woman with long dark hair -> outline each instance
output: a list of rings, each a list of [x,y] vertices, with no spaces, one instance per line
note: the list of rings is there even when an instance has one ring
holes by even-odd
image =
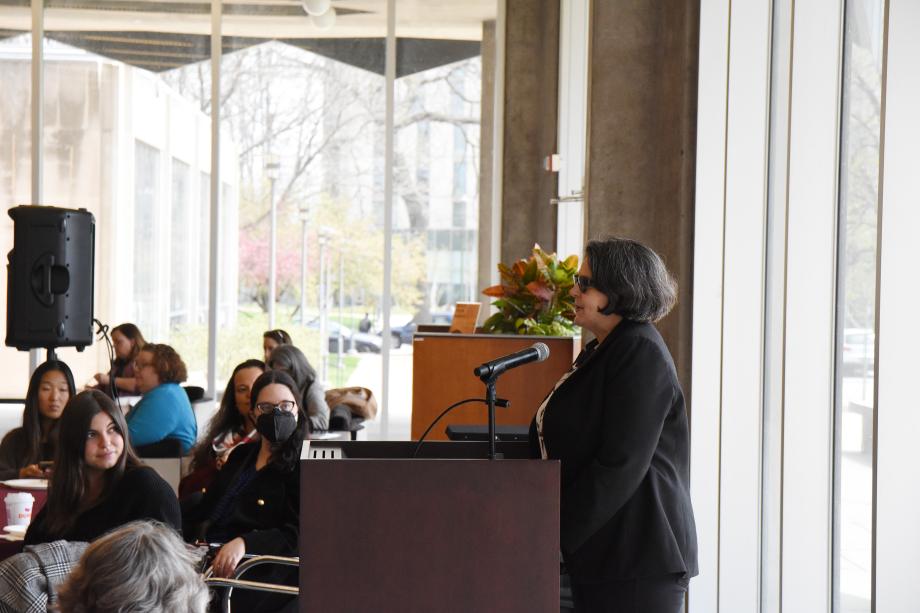
[[[208,487],[217,473],[227,461],[231,452],[238,446],[259,439],[250,405],[250,394],[253,383],[265,370],[265,364],[261,360],[251,359],[238,364],[233,371],[225,389],[219,408],[209,423],[207,431],[200,443],[195,447],[191,464],[191,472],[181,482],[179,488],[180,498]]]
[[[325,392],[322,385],[317,379],[317,373],[301,350],[293,345],[281,345],[273,350],[267,362],[268,369],[280,370],[290,375],[295,382],[300,393],[301,404],[309,418],[311,431],[316,430],[327,430],[329,426],[329,415],[330,411],[325,399]]]
[[[38,462],[53,460],[57,442],[58,428],[63,411],[69,400],[75,393],[74,379],[71,371],[65,363],[57,360],[50,360],[39,366],[30,379],[23,412],[22,426],[9,431],[0,444],[0,480],[18,478],[43,478],[47,473],[39,467]]]
[[[299,457],[307,426],[306,416],[300,405],[301,397],[294,381],[284,372],[270,370],[261,375],[252,386],[251,407],[261,440],[240,446],[234,451],[199,504],[187,510],[183,520],[185,536],[191,540],[198,538],[210,543],[224,543],[214,558],[213,569],[218,576],[230,576],[245,553],[291,556],[298,556],[300,484]],[[286,606],[296,607],[295,599],[237,589],[233,594],[233,608],[248,611],[277,610]],[[273,569],[257,568],[244,577],[252,580],[296,585],[297,569]]]
[[[96,373],[94,377],[97,383],[93,388],[104,392],[111,396],[113,383],[120,393],[134,394],[138,393],[134,370],[134,361],[140,351],[147,343],[138,327],[131,323],[123,323],[113,328],[111,332],[111,340],[115,358],[108,373]]]
[[[178,530],[181,526],[181,516],[177,499],[169,485],[152,469],[143,465],[132,450],[125,421],[120,410],[108,396],[97,390],[87,390],[70,399],[61,419],[58,446],[46,504],[30,525],[25,537],[25,544],[41,543],[60,539],[76,541],[91,541],[112,529],[134,520],[151,519],[163,522]]]

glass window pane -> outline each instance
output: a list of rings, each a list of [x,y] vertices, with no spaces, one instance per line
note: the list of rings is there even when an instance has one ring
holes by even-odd
[[[875,350],[876,274],[881,75],[884,2],[880,0],[861,0],[847,3],[846,21],[841,148],[838,320],[836,391],[837,443],[835,490],[835,611],[846,613],[868,613],[871,609],[872,526],[872,470]]]
[[[208,242],[208,228],[194,206],[203,191],[199,181],[211,171],[209,109],[183,87],[190,75],[209,74],[209,4],[90,3],[58,0],[45,6],[44,71],[44,200],[59,206],[88,208],[96,217],[95,316],[112,326],[128,321],[136,323],[148,341],[173,344],[188,365],[190,384],[205,384],[207,330],[193,318],[202,266],[196,241]],[[81,384],[107,365],[104,344],[97,343],[85,353],[62,352]]]
[[[262,333],[268,329],[272,206],[276,212],[274,327],[287,330],[316,370],[321,383],[329,388],[352,384],[370,387],[379,397],[380,339],[378,330],[360,331],[365,313],[375,322],[382,282],[381,235],[374,231],[382,221],[383,81],[385,15],[339,9],[332,29],[321,29],[317,20],[297,11],[265,23],[225,13],[221,85],[221,130],[233,141],[233,151],[223,159],[222,177],[236,177],[236,187],[224,193],[225,200],[238,202],[223,219],[225,232],[240,239],[226,243],[222,258],[238,265],[220,264],[223,287],[234,287],[232,295],[222,292],[219,334],[218,382],[221,387],[235,365],[248,358],[262,357]],[[230,37],[245,30],[246,38]],[[292,36],[279,37],[279,28]]]
[[[31,75],[32,39],[26,30],[31,22],[28,7],[0,6],[0,89],[4,93],[0,98],[0,199],[6,208],[31,202]],[[0,344],[0,370],[8,375],[0,378],[0,398],[24,398],[27,389],[29,359],[27,353]],[[13,247],[13,221],[5,213],[0,216],[0,253],[8,253]],[[0,417],[7,429],[21,425],[21,405],[0,405]],[[6,313],[7,295],[7,267],[3,265],[0,269],[0,312]],[[6,317],[2,317],[0,324],[3,338],[6,338]]]

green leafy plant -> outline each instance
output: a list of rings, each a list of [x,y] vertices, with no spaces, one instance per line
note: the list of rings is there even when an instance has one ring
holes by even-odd
[[[575,315],[574,300],[569,293],[574,283],[574,277],[578,268],[578,256],[572,255],[560,262],[555,253],[548,253],[535,243],[531,257],[515,262],[511,267],[498,263],[502,283],[482,290],[485,295],[497,298],[492,304],[500,310],[484,322],[483,329],[487,332],[505,334],[522,334],[548,336],[571,336],[577,334],[573,320]]]

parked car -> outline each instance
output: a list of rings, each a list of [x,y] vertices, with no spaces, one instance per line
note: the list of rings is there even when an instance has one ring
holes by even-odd
[[[875,335],[873,329],[857,328],[846,328],[844,332],[844,339],[842,347],[842,362],[844,373],[857,374],[863,374],[874,369],[875,341]]]
[[[382,341],[378,336],[355,331],[350,328],[332,320],[326,320],[326,331],[328,335],[328,353],[339,353],[339,340],[340,332],[343,340],[344,352],[355,351],[362,353],[380,353],[382,349]],[[319,319],[315,319],[307,323],[306,328],[319,330]]]
[[[393,344],[394,348],[399,348],[404,343],[412,344],[418,325],[415,321],[411,321],[401,326],[391,327],[390,332],[393,339]],[[446,312],[436,312],[430,314],[431,324],[450,324],[452,317],[452,313]]]

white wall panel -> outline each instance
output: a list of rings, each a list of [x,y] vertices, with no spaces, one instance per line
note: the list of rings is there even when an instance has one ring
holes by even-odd
[[[794,5],[788,177],[784,397],[782,527],[782,612],[817,613],[830,610],[833,440],[833,393],[838,153],[843,0],[819,3],[798,2]]]
[[[719,576],[719,607],[721,611],[756,611],[759,605],[760,571],[761,453],[765,238],[770,67],[771,14],[768,2],[733,5],[730,15],[726,156],[723,288],[723,342],[722,369]]]
[[[887,64],[883,112],[883,162],[881,174],[881,200],[878,328],[875,544],[875,613],[915,613],[920,607],[917,585],[920,569],[920,475],[916,451],[920,437],[920,407],[916,387],[920,327],[917,322],[920,288],[917,282],[917,269],[920,262],[920,124],[920,35],[920,4],[914,0],[889,0]]]
[[[690,405],[691,431],[691,489],[698,536],[700,575],[691,582],[689,604],[690,613],[714,613],[718,610],[719,536],[719,465],[721,393],[723,223],[725,199],[725,141],[727,90],[729,0],[704,0],[701,4],[699,81],[698,92],[696,195],[694,257],[695,268],[693,297],[692,394]]]

